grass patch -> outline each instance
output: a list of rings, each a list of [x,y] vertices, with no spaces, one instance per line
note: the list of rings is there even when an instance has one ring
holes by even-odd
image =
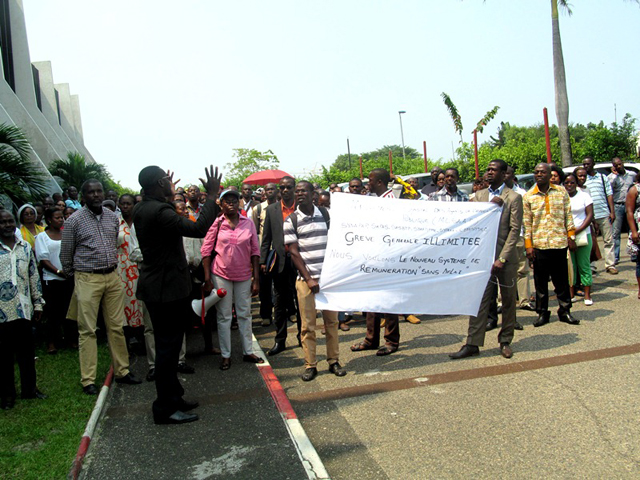
[[[73,350],[59,350],[58,355],[47,355],[45,349],[40,348],[35,351],[37,356],[36,367],[38,388],[50,397],[45,400],[21,400],[18,395],[15,407],[11,410],[0,410],[0,479],[64,479],[69,472],[87,422],[98,397],[85,395],[81,390],[78,352]],[[98,375],[96,381],[98,388],[102,383],[109,369],[111,361],[107,345],[99,341],[98,350]],[[16,367],[16,379],[19,391],[19,375]]]

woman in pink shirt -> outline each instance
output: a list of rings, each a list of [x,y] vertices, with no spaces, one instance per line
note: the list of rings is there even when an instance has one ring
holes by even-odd
[[[259,293],[259,259],[260,251],[254,222],[239,213],[240,192],[227,189],[220,194],[220,203],[223,213],[211,226],[204,240],[201,250],[205,275],[204,289],[207,294],[213,290],[223,288],[227,290],[228,294],[217,303],[217,318],[220,347],[222,355],[220,370],[229,370],[231,363],[231,342],[230,335],[232,316],[232,306],[235,305],[243,349],[243,361],[253,363],[261,363],[265,361],[253,353],[252,342],[252,334],[251,297]]]

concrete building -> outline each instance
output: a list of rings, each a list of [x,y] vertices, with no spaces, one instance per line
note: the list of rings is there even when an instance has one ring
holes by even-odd
[[[14,125],[22,129],[33,148],[32,159],[34,166],[44,172],[49,180],[50,192],[61,191],[59,186],[46,168],[53,159],[66,157],[68,152],[78,152],[84,156],[87,162],[95,161],[84,144],[79,102],[78,96],[70,93],[69,85],[65,83],[54,83],[53,73],[51,63],[47,61],[31,62],[22,0],[0,0],[0,53],[2,80],[0,80],[0,122]]]

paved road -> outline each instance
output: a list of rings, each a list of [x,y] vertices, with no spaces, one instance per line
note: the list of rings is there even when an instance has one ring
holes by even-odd
[[[513,360],[500,357],[495,332],[490,332],[480,356],[452,362],[446,354],[459,350],[466,334],[466,317],[422,317],[422,325],[401,324],[401,348],[396,354],[379,358],[371,351],[355,354],[347,348],[364,337],[364,321],[357,317],[350,332],[341,333],[341,360],[350,373],[341,379],[329,374],[322,362],[317,380],[305,384],[299,378],[303,370],[302,350],[295,346],[292,323],[289,349],[270,360],[310,438],[333,479],[484,478],[640,478],[640,342],[640,320],[633,264],[625,259],[617,277],[602,273],[595,278],[592,308],[579,303],[572,311],[583,324],[573,327],[556,321],[541,328],[532,328],[535,313],[519,311],[519,320],[526,328],[515,335]],[[153,426],[149,406],[154,397],[154,386],[146,382],[141,386],[116,386],[94,442],[84,472],[85,479],[119,478],[158,479],[252,478],[299,479],[307,478],[284,424],[255,366],[240,362],[238,336],[233,334],[234,364],[228,372],[218,370],[219,357],[194,357],[202,347],[198,336],[189,336],[189,362],[196,367],[196,375],[181,375],[189,397],[200,400],[200,422],[181,426]],[[273,330],[260,328],[257,317],[253,329],[265,351],[273,343]],[[146,375],[145,359],[135,359],[131,369],[140,376]],[[321,338],[318,352],[325,354]]]
[[[513,359],[505,360],[499,354],[496,330],[487,334],[486,344],[479,356],[452,362],[446,354],[457,351],[464,341],[467,317],[422,317],[422,325],[401,324],[401,349],[389,357],[376,357],[373,352],[353,353],[347,347],[363,338],[365,329],[362,319],[353,322],[351,332],[341,333],[340,354],[349,374],[341,379],[326,373],[326,363],[320,364],[321,374],[314,382],[304,383],[298,378],[302,371],[302,350],[294,347],[277,356],[271,362],[309,436],[333,480],[376,478],[640,478],[640,342],[640,323],[634,265],[626,258],[617,276],[601,273],[594,278],[593,307],[578,303],[572,311],[582,324],[574,327],[553,319],[551,324],[534,329],[535,313],[518,311],[519,321],[526,327],[515,335]],[[258,335],[263,347],[271,346],[270,334]]]

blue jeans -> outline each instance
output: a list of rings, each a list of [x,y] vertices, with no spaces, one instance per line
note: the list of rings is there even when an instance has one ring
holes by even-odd
[[[619,262],[620,256],[620,239],[622,226],[626,218],[625,208],[625,204],[614,204],[614,210],[616,218],[612,225],[612,234],[614,242],[614,249],[615,259],[616,263]]]

